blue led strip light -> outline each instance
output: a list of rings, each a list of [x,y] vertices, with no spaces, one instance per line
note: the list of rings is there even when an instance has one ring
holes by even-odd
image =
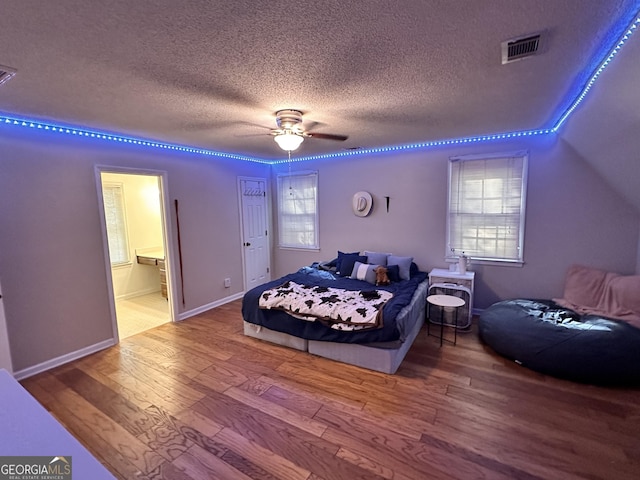
[[[551,129],[541,129],[537,130],[520,131],[461,138],[444,140],[440,140],[418,143],[374,148],[344,151],[336,153],[309,156],[278,160],[270,162],[273,164],[279,164],[293,162],[334,158],[358,155],[373,154],[413,150],[452,145],[470,144],[482,142],[532,136],[545,135],[555,132]]]
[[[540,135],[554,134],[584,99],[601,74],[619,52],[640,24],[640,15],[636,15],[630,26],[592,75],[589,80],[569,107],[559,118],[551,128],[504,133],[445,140],[441,140],[394,146],[344,151],[335,153],[277,160],[270,160],[191,147],[165,143],[89,130],[84,128],[65,126],[18,118],[0,114],[0,125],[10,125],[35,129],[102,140],[194,154],[227,158],[266,164],[276,164],[312,160],[412,150],[451,145],[458,145]]]
[[[442,146],[482,142],[535,135],[555,134],[560,127],[584,99],[601,74],[640,25],[640,15],[636,15],[631,24],[606,57],[592,75],[586,85],[559,119],[551,128],[489,135],[447,140],[435,141],[405,145],[346,151],[330,154],[292,158],[291,161],[301,161],[334,158],[356,155],[362,155],[405,150],[420,149]],[[272,164],[288,163],[288,158],[272,162]]]
[[[96,139],[99,140],[130,144],[134,145],[195,154],[233,159],[261,163],[270,163],[262,159],[192,147],[153,141],[133,137],[129,137],[85,129],[76,127],[59,125],[32,120],[22,119],[0,114],[0,124],[6,124],[63,134]]]
[[[560,127],[573,112],[584,99],[601,74],[619,52],[631,36],[637,29],[640,24],[640,16],[637,16],[631,25],[606,58],[595,71],[581,92],[570,106],[559,119],[551,129],[555,133]]]

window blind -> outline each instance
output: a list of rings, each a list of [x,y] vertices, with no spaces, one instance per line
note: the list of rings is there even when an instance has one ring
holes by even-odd
[[[126,223],[123,186],[120,184],[103,184],[103,194],[105,217],[108,241],[110,260],[112,265],[119,265],[129,263],[130,259]]]
[[[449,209],[448,216],[448,252],[461,253],[476,259],[521,262],[523,258],[524,216],[526,189],[526,176],[527,158],[526,154],[499,157],[483,158],[455,158],[450,161]]]
[[[317,182],[317,172],[283,175],[277,176],[278,198],[278,217],[279,247],[319,249],[318,236]]]

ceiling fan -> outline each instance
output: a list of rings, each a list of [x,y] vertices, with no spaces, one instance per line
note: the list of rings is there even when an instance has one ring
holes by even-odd
[[[282,149],[289,152],[297,149],[305,138],[311,138],[324,139],[338,141],[343,141],[347,140],[348,136],[342,135],[319,133],[304,129],[302,123],[302,112],[298,110],[290,109],[276,111],[276,122],[277,128],[271,130],[269,134],[273,136],[275,141]],[[314,123],[313,126],[318,125],[318,123]]]

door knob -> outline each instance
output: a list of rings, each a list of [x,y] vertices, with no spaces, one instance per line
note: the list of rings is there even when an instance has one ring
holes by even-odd
[[[246,242],[245,241],[244,246],[250,246],[251,245],[250,242]]]

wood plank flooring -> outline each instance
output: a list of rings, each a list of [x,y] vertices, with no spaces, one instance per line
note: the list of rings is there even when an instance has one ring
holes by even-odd
[[[385,375],[272,345],[242,335],[240,300],[176,324],[167,324],[125,339],[119,345],[23,381],[23,385],[119,479],[291,479],[295,480],[414,479],[640,479],[640,389],[617,389],[593,387],[542,376],[503,359],[481,344],[475,331],[458,335],[458,345],[440,347],[436,338],[421,333],[396,375]]]

